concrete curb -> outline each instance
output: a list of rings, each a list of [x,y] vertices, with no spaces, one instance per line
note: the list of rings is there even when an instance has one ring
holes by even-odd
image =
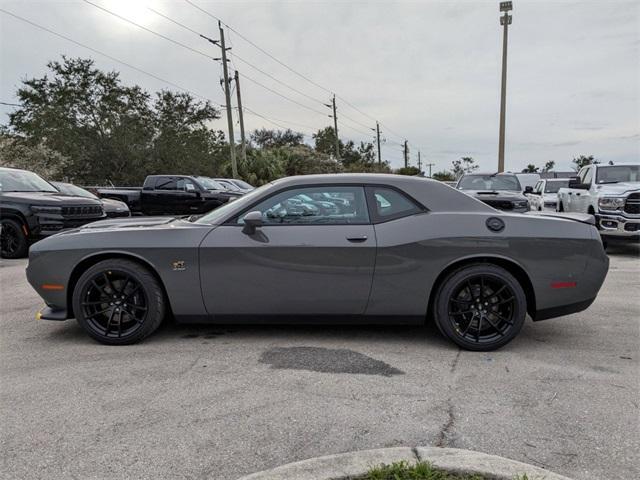
[[[572,480],[568,478],[531,465],[496,456],[473,451],[450,448],[426,447],[409,448],[405,447],[391,448],[361,451],[315,458],[289,464],[243,477],[237,480],[339,480],[364,474],[373,466],[401,461],[412,463],[419,461],[428,461],[435,466],[455,473],[480,474],[494,480],[513,480],[516,475],[526,474],[529,480]]]

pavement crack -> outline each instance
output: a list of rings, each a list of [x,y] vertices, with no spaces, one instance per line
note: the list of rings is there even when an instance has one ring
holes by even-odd
[[[452,376],[448,386],[449,395],[446,402],[447,408],[447,420],[440,429],[435,444],[438,447],[453,447],[453,431],[455,428],[455,408],[453,402],[453,397],[452,392],[454,388],[456,377],[455,373],[459,363],[462,352],[460,348],[451,364],[450,373]]]
[[[454,407],[451,402],[451,398],[449,398],[447,402],[448,403],[448,407],[447,411],[448,417],[446,422],[441,428],[436,441],[436,447],[449,447],[453,446],[452,441],[449,437],[450,437],[451,433],[455,426],[455,420]]]

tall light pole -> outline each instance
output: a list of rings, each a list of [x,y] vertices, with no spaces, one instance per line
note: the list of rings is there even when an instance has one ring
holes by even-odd
[[[509,13],[513,8],[511,1],[500,2],[499,10],[504,13],[500,18],[500,23],[503,27],[503,40],[502,63],[501,97],[500,112],[499,141],[498,164],[498,172],[503,172],[505,167],[504,163],[505,143],[505,126],[506,104],[506,91],[507,69],[507,56],[508,34],[508,27],[512,22],[512,17]]]

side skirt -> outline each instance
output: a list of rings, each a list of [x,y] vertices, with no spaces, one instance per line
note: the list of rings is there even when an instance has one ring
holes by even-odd
[[[194,315],[185,316],[175,315],[175,319],[178,323],[193,324],[204,323],[227,324],[249,324],[262,325],[266,324],[279,325],[331,325],[335,326],[344,325],[425,325],[425,317],[421,316],[379,316],[349,315],[345,316],[337,315],[225,315],[212,316]]]

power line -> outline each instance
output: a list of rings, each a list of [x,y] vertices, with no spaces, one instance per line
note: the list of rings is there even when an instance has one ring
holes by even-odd
[[[253,69],[295,92],[315,102],[322,104],[322,101],[297,89],[258,67],[233,52],[231,52],[232,59],[236,59]],[[203,34],[150,7],[147,7],[150,11],[190,32],[202,37]]]
[[[271,54],[255,43],[227,24],[218,17],[199,6],[190,0],[184,0],[189,4],[203,13],[221,22],[229,29],[245,41],[293,73],[319,88],[331,94],[334,93],[330,90],[315,82],[306,76],[298,72]]]
[[[220,104],[207,97],[193,91],[156,75],[110,55],[73,39],[69,37],[10,12],[0,8],[0,12],[4,13],[39,29],[93,52],[138,72],[148,76],[173,87],[188,93],[194,96],[202,99],[211,101],[215,104],[220,106]]]
[[[21,107],[23,105],[12,103],[4,102],[0,101],[0,105],[11,106],[17,107]]]
[[[323,116],[327,116],[325,112],[321,112],[315,109],[297,101],[269,87],[246,75],[243,75],[244,78],[261,87],[281,97],[308,110]]]
[[[210,59],[214,60],[210,55],[180,42],[157,32],[135,22],[114,12],[92,2],[88,0],[83,0],[84,2],[97,8],[128,23],[146,31],[156,36],[204,57]]]
[[[315,86],[331,94],[335,93],[332,90],[321,85],[311,79],[307,76],[297,71],[270,53],[260,46],[243,35],[238,31],[226,23],[219,17],[204,9],[190,0],[185,0],[185,2],[212,18],[220,22],[246,42],[276,62],[291,72]],[[357,112],[366,117],[374,121],[378,120],[377,119],[357,107],[340,95],[336,95],[337,98]],[[379,122],[384,129],[391,134],[404,141],[404,136],[399,134],[382,122]]]

